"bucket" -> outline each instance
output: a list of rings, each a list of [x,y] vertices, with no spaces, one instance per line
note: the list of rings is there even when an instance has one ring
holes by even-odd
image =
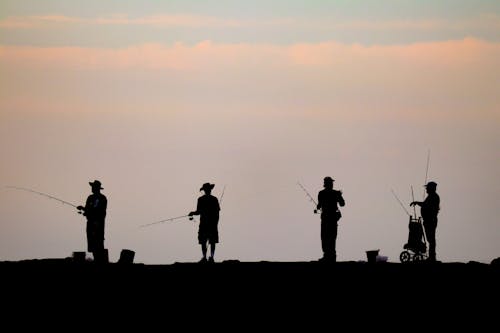
[[[369,250],[371,251],[366,251],[367,257],[368,264],[369,263],[375,263],[379,252],[379,250]]]
[[[134,251],[126,249],[123,249],[121,252],[120,257],[118,262],[122,264],[132,264],[134,259],[135,253]]]

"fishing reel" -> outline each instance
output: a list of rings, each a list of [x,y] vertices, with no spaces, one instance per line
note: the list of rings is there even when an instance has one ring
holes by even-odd
[[[322,213],[322,209],[321,208],[319,209],[314,209],[314,214],[321,214]]]

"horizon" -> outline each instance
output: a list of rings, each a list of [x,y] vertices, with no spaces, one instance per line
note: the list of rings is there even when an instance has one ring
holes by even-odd
[[[434,180],[442,202],[437,231],[437,259],[443,262],[490,262],[500,256],[499,220],[496,208],[500,192],[500,6],[497,1],[443,1],[424,5],[417,1],[316,2],[296,1],[219,2],[171,1],[167,3],[124,1],[86,1],[85,6],[54,0],[41,2],[5,0],[0,5],[0,151],[3,157],[0,169],[0,261],[64,257],[86,249],[85,219],[72,207],[36,195],[6,188],[11,185],[43,192],[78,206],[90,195],[89,181],[100,180],[108,200],[105,240],[112,261],[117,260],[122,249],[134,250],[135,261],[151,264],[198,261],[201,256],[195,223],[184,218],[144,228],[138,226],[184,215],[194,210],[202,183],[216,184],[212,194],[219,198],[225,186],[215,260],[266,261],[309,261],[321,258],[320,219],[298,182],[316,199],[326,175],[335,179],[334,188],[342,191],[346,202],[339,224],[337,245],[338,261],[366,260],[366,251],[377,249],[392,262],[397,262],[408,237],[408,217],[392,194],[393,189],[410,214],[411,186],[416,200],[424,199],[424,182]]]

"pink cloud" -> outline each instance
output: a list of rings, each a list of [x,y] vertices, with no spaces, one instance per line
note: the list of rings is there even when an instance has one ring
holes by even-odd
[[[234,66],[242,68],[247,67],[278,67],[291,66],[341,68],[347,65],[355,67],[376,65],[391,66],[395,64],[408,65],[452,67],[483,63],[498,64],[500,57],[500,44],[469,38],[462,40],[439,42],[419,43],[408,45],[387,46],[383,45],[373,46],[351,45],[332,42],[287,45],[281,46],[265,44],[221,44],[204,41],[194,45],[176,43],[172,45],[154,44],[145,44],[116,49],[107,48],[57,47],[0,46],[0,59],[3,63],[17,66],[66,68],[94,68],[116,70],[131,68],[187,70]]]
[[[167,47],[157,44],[146,44],[138,46],[133,46],[122,49],[100,48],[64,47],[52,47],[6,46],[0,47],[0,61],[7,62],[19,66],[35,67],[68,68],[93,69],[91,68],[104,69],[112,69],[117,70],[131,68],[147,68],[151,69],[160,68],[181,69],[185,67],[185,62],[183,58],[186,48],[181,45],[174,45],[171,47]]]
[[[74,82],[73,70],[93,71],[87,80],[98,82],[102,77],[130,77],[129,73],[138,74],[152,85],[158,84],[155,78],[160,78],[178,89],[176,97],[169,98],[183,105],[193,96],[209,99],[215,105],[222,102],[226,107],[231,100],[241,110],[241,104],[249,103],[250,108],[262,110],[299,110],[329,117],[333,110],[349,110],[349,113],[339,111],[339,116],[364,119],[368,113],[389,118],[400,112],[419,119],[423,109],[433,116],[447,119],[451,115],[471,118],[478,112],[498,121],[498,78],[500,74],[500,44],[468,38],[463,40],[405,45],[384,45],[368,46],[331,42],[285,45],[255,44],[222,44],[205,41],[192,45],[177,43],[171,45],[147,44],[115,49],[109,48],[0,46],[0,62],[8,75],[3,75],[3,84],[18,82],[11,89],[13,95],[6,93],[1,104],[13,106],[6,109],[29,109],[29,105],[24,107],[23,98],[33,99],[37,89],[31,91],[23,89],[23,79],[39,69],[58,75],[41,77],[39,84],[44,87],[56,82]],[[33,100],[46,99],[42,94]],[[156,74],[164,70],[167,75]],[[59,83],[66,89],[67,83]]]
[[[14,16],[8,17],[0,21],[0,29],[31,29],[45,27],[53,25],[62,24],[68,24],[83,23],[87,21],[82,18],[65,16],[61,15],[42,15],[40,16]]]
[[[497,14],[491,13],[473,17],[454,20],[441,19],[399,20],[351,20],[347,21],[317,20],[307,20],[290,17],[286,18],[270,19],[237,20],[211,16],[186,14],[161,14],[139,17],[131,17],[126,14],[115,14],[103,17],[80,17],[57,15],[11,16],[0,21],[0,28],[11,29],[41,28],[51,26],[58,26],[72,24],[99,25],[140,25],[160,28],[177,27],[190,27],[194,28],[207,27],[268,27],[272,26],[295,29],[324,29],[348,31],[396,31],[400,30],[411,31],[468,31],[476,29],[494,31],[500,29],[500,18]]]
[[[364,46],[357,44],[347,45],[334,42],[329,42],[314,44],[299,44],[293,45],[288,48],[289,56],[293,62],[300,65],[319,66],[327,66],[345,63],[352,63],[356,60],[365,60],[362,62],[379,62],[404,61],[410,64],[430,64],[444,66],[463,65],[472,62],[486,60],[492,61],[495,57],[500,55],[500,43],[493,43],[470,38],[466,39],[440,42],[417,43],[408,45],[386,45]]]
[[[255,21],[227,19],[209,16],[182,14],[164,14],[133,18],[125,14],[115,14],[104,17],[78,17],[59,15],[18,16],[10,16],[0,21],[0,28],[9,29],[31,29],[49,27],[65,27],[71,24],[100,25],[139,25],[157,27],[190,27],[194,28],[207,27],[231,27],[246,26],[265,25],[270,23]],[[276,21],[275,24],[280,24],[284,21]]]

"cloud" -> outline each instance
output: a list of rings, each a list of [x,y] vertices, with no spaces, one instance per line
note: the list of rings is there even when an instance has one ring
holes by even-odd
[[[315,24],[319,27],[337,29],[357,30],[376,31],[388,31],[392,32],[400,30],[407,31],[457,31],[484,30],[499,31],[500,27],[500,16],[492,13],[454,20],[437,18],[425,19],[371,20],[355,20],[332,23],[317,21]]]
[[[67,24],[84,23],[90,22],[82,18],[65,16],[63,15],[42,15],[40,16],[11,16],[4,19],[0,21],[0,29],[32,29],[46,27],[53,25],[60,24],[69,25]]]
[[[99,107],[113,109],[117,97],[131,100],[125,104],[127,108],[143,107],[148,102],[148,109],[162,109],[164,104],[175,105],[179,109],[241,110],[245,108],[257,112],[274,112],[277,117],[295,112],[327,117],[333,112],[338,112],[337,116],[352,119],[390,117],[403,113],[425,122],[421,115],[424,109],[435,119],[461,116],[465,123],[479,113],[499,121],[498,78],[500,74],[500,44],[469,38],[461,40],[401,45],[385,45],[367,46],[334,42],[292,44],[288,45],[236,43],[228,44],[206,41],[193,45],[180,44],[146,44],[120,48],[46,47],[23,46],[0,46],[1,80],[0,106],[5,110],[33,109],[38,104],[52,110],[65,108],[71,98],[81,98],[82,89],[99,101]],[[53,102],[62,98],[69,99],[58,106]],[[83,103],[82,110],[95,108]],[[333,110],[350,110],[345,112]]]
[[[55,27],[61,28],[76,24],[85,25],[115,25],[146,26],[158,28],[170,28],[174,27],[191,28],[246,28],[272,27],[290,29],[332,30],[337,31],[420,31],[471,31],[475,30],[488,31],[500,31],[500,16],[494,13],[486,13],[478,16],[453,20],[436,18],[432,19],[364,20],[339,20],[318,18],[314,20],[290,17],[270,19],[232,19],[212,16],[185,14],[162,14],[139,17],[131,17],[126,14],[116,14],[103,17],[78,17],[58,15],[10,16],[0,21],[0,29],[31,29]]]
[[[357,44],[343,44],[335,42],[307,43],[284,45],[238,43],[232,44],[214,43],[210,41],[205,41],[192,45],[177,42],[171,45],[159,44],[145,44],[120,48],[47,47],[19,46],[0,46],[0,62],[17,66],[61,68],[69,67],[74,68],[89,69],[93,68],[115,70],[131,68],[187,70],[208,70],[222,66],[226,68],[237,67],[241,68],[298,66],[311,68],[318,67],[336,68],[340,69],[347,65],[353,68],[379,65],[390,66],[398,63],[410,66],[431,66],[454,67],[484,63],[497,65],[500,58],[500,44],[469,38],[461,40],[441,42],[418,43],[407,45],[387,45],[365,46]]]
[[[333,42],[294,44],[287,49],[292,61],[297,64],[311,66],[328,66],[352,63],[356,60],[365,60],[361,63],[379,63],[394,64],[393,61],[400,61],[405,62],[409,65],[436,65],[445,67],[460,66],[484,60],[493,61],[495,56],[499,55],[500,43],[493,43],[471,38],[466,38],[462,40],[457,40],[434,42],[424,42],[405,45],[383,45],[365,46],[358,44],[344,44]]]
[[[208,16],[183,14],[164,14],[133,18],[125,14],[115,14],[111,16],[91,18],[66,16],[60,15],[17,16],[8,17],[0,21],[0,28],[9,29],[29,29],[55,27],[62,27],[75,24],[86,25],[119,25],[148,26],[160,28],[177,27],[203,28],[210,27],[217,27],[222,28],[244,26],[249,26],[275,24],[279,24],[282,20],[267,22],[262,22],[250,20],[239,20],[220,18]]]

